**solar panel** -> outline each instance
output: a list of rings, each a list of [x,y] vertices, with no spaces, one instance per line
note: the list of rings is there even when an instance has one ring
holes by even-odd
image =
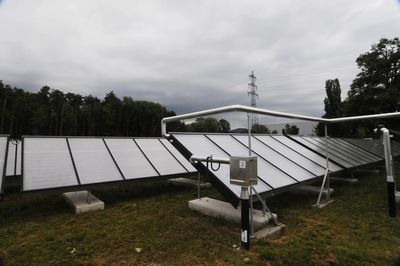
[[[139,138],[134,140],[139,147],[147,157],[151,164],[156,168],[160,175],[171,175],[188,172],[174,157],[165,147],[161,141],[157,138]]]
[[[347,142],[339,138],[330,138],[329,140],[335,145],[339,146],[348,151],[349,153],[364,159],[365,161],[370,163],[373,162],[379,161],[382,159],[381,158],[373,154],[374,153],[367,152],[354,145]]]
[[[289,175],[279,168],[266,160],[262,158],[258,155],[253,153],[252,155],[258,157],[257,165],[258,169],[258,173],[259,179],[263,182],[267,184],[274,189],[290,185],[297,183],[297,180]],[[248,156],[248,148],[242,144],[234,138],[228,135],[205,135],[223,150],[230,156]],[[256,187],[257,191],[260,190]]]
[[[67,143],[65,138],[24,138],[23,151],[24,149],[23,172],[23,190],[26,191],[42,189],[62,187],[78,185],[78,181],[73,166]]]
[[[6,136],[0,136],[0,194],[4,193],[3,192],[3,186],[5,174],[4,171],[5,170],[4,168],[6,164],[7,146],[8,141],[8,137]]]
[[[132,139],[106,138],[105,140],[111,152],[124,176],[127,179],[133,179],[158,176],[159,175],[151,164]]]
[[[320,145],[320,147],[326,147],[327,143],[329,146],[329,150],[341,156],[347,160],[347,161],[351,161],[352,163],[356,165],[360,164],[364,164],[368,163],[368,161],[364,159],[353,153],[352,153],[351,149],[344,149],[333,142],[330,138],[326,138],[322,139],[317,137],[302,137],[305,139],[317,145]]]
[[[320,145],[316,145],[315,143],[310,142],[303,138],[299,136],[290,136],[290,138],[296,141],[321,155],[324,156],[326,155],[326,147],[321,147]],[[352,163],[348,161],[345,159],[343,159],[341,155],[333,152],[329,149],[329,158],[336,163],[346,168],[350,168],[354,167],[359,164]]]
[[[252,141],[251,143],[253,151],[266,160],[276,166],[282,171],[286,173],[293,178],[298,182],[311,179],[317,176],[310,172],[301,166],[295,163],[286,157],[282,156],[282,155],[261,142],[256,139],[252,136]],[[240,141],[240,142],[248,147],[248,136],[240,136],[234,137]],[[273,176],[277,179],[279,177]],[[325,174],[323,172],[321,175]]]
[[[181,164],[188,172],[195,172],[197,171],[189,161],[185,159],[183,155],[174,147],[173,146],[167,139],[161,138],[159,139],[161,142],[168,150]]]
[[[165,139],[153,138],[148,139],[118,138],[52,137],[24,137],[23,144],[23,191],[94,184],[143,178],[157,177],[162,175],[185,174],[196,172],[195,168]]]
[[[229,155],[219,148],[213,143],[203,135],[195,135],[189,134],[185,135],[177,134],[173,136],[178,142],[184,146],[191,155],[195,154],[196,155],[210,156],[211,155],[215,157],[225,158],[229,156]],[[216,182],[219,182],[223,185],[237,197],[240,197],[240,186],[235,186],[230,184],[229,176],[230,172],[230,166],[222,163],[219,167],[218,171],[214,171],[213,169],[209,168],[209,172],[217,178]],[[265,191],[272,190],[268,186]],[[201,164],[204,166],[207,164],[203,161]]]
[[[21,148],[22,146],[21,141],[17,140],[10,140],[9,143],[8,147],[7,166],[6,176],[22,175],[21,174],[21,154],[22,156]]]
[[[272,135],[270,137],[299,154],[314,162],[322,167],[326,167],[326,159],[324,156],[314,152],[306,148],[302,145],[290,139],[285,136],[279,135]],[[331,160],[329,160],[329,166],[330,170],[334,172],[338,171],[343,170],[343,168],[335,163]]]
[[[307,155],[303,156],[288,146],[268,136],[252,136],[252,155],[258,157],[257,165],[259,182],[256,188],[257,192],[266,196],[275,194],[288,189],[292,186],[306,182],[312,182],[317,180],[325,174],[325,168],[310,158],[320,158],[315,160],[325,164],[325,162],[320,155],[312,156],[312,151],[307,150]],[[172,133],[172,138],[176,140],[178,144],[174,143],[176,147],[183,146],[190,155],[221,157],[226,158],[230,156],[248,156],[248,136],[244,135],[216,134]],[[219,171],[216,171],[209,166],[208,170],[223,186],[216,187],[224,194],[227,194],[226,190],[231,191],[238,199],[240,195],[240,187],[231,185],[229,181],[229,165],[222,164]],[[300,147],[305,148],[291,140],[287,139]],[[263,142],[265,137],[270,146]],[[340,171],[343,168],[336,166]],[[202,162],[203,167],[207,164]]]
[[[123,180],[123,178],[117,167],[109,153],[105,144],[101,138],[68,138],[68,140],[77,171],[81,184],[91,184]]]
[[[274,150],[274,151],[279,152],[283,156],[296,163],[300,165],[317,176],[324,175],[325,171],[325,167],[318,164],[299,153],[286,146],[270,136],[262,135],[257,136],[253,136],[253,138]]]
[[[384,158],[384,148],[381,140],[379,139],[362,139],[344,138],[343,140],[354,145],[359,147],[365,151],[371,152],[372,153],[382,158]],[[392,155],[395,156],[399,156],[400,154],[400,144],[394,141],[391,141],[391,145]]]
[[[331,154],[335,154],[333,155],[337,156],[343,160],[344,160],[350,163],[354,166],[356,166],[364,163],[366,163],[353,157],[348,154],[347,153],[332,145],[328,142],[330,155]],[[326,150],[326,142],[320,141],[322,140],[317,140],[313,138],[309,137],[300,137],[311,143],[319,147],[324,150]]]

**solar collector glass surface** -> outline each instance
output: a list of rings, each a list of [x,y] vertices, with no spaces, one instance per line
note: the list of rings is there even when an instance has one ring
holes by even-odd
[[[253,137],[252,138],[251,147],[254,152],[258,154],[266,160],[276,166],[288,175],[294,178],[299,182],[317,177],[313,173],[308,171],[304,168],[293,162],[287,158],[272,149]],[[248,136],[235,136],[236,139],[248,148]],[[274,179],[280,179],[280,176],[274,176]]]
[[[347,159],[345,160],[352,160],[353,163],[357,163],[358,165],[365,164],[369,163],[369,160],[367,160],[354,153],[350,150],[349,149],[345,149],[337,144],[330,139],[331,138],[327,139],[311,138],[313,142],[314,141],[318,143],[322,146],[326,146],[326,140],[328,143],[329,147],[329,151],[335,152],[345,157],[342,157]],[[306,139],[309,140],[309,138]]]
[[[68,138],[69,143],[81,184],[92,184],[124,180],[108,151],[105,145],[102,138]]]
[[[193,155],[206,157],[211,155],[214,157],[224,158],[228,158],[230,156],[222,150],[203,135],[195,135],[189,134],[185,135],[177,134],[172,135]],[[209,171],[215,175],[218,179],[223,184],[238,197],[240,197],[241,188],[239,186],[231,185],[229,175],[230,177],[230,166],[225,164],[220,164],[218,171],[215,171],[209,167]],[[271,190],[271,187],[267,187],[262,192]],[[205,161],[200,163],[206,166]]]
[[[338,156],[344,160],[345,160],[348,162],[349,162],[355,166],[357,166],[365,163],[365,162],[357,158],[350,156],[347,152],[340,149],[332,145],[328,142],[329,146],[329,152]],[[309,137],[301,137],[304,139],[317,146],[318,146],[323,149],[326,149],[326,143],[321,140],[317,139],[319,140]]]
[[[329,138],[325,139],[313,137],[302,137],[308,140],[317,142],[318,143],[324,147],[326,146],[326,143],[328,143],[330,152],[331,151],[336,152],[342,155],[360,165],[369,163],[370,161],[363,158],[363,157],[356,154],[350,149],[346,149],[335,142],[334,142]]]
[[[268,161],[255,154],[252,155],[258,157],[257,164],[258,170],[258,174],[259,178],[265,182],[270,186],[275,189],[297,183],[297,180],[275,166]],[[249,156],[248,149],[236,139],[229,135],[206,135],[213,141],[221,148],[225,151],[231,156]]]
[[[302,145],[285,136],[279,135],[275,135],[270,137],[273,138],[273,139],[285,145],[286,146],[316,163],[322,167],[326,168],[326,158],[306,148]],[[343,168],[335,163],[330,159],[329,162],[329,166],[331,171],[338,171],[343,170]]]
[[[338,146],[340,146],[344,149],[349,151],[349,153],[352,153],[363,158],[367,163],[371,163],[374,162],[382,160],[380,159],[382,158],[378,157],[372,153],[369,152],[361,149],[358,147],[352,144],[348,143],[343,140],[339,138],[330,138],[330,140]]]
[[[188,172],[197,172],[197,171],[191,163],[177,150],[176,150],[168,140],[163,138],[160,138],[161,143],[166,147],[169,151],[182,165]]]
[[[380,158],[384,158],[384,148],[382,143],[380,140],[372,139],[358,139],[348,138],[344,138],[344,142],[345,141],[352,144],[357,146],[376,155],[382,157]]]
[[[36,190],[61,187],[74,186],[79,184],[74,170],[67,143],[65,138],[24,138],[23,184],[22,189],[25,191]]]
[[[149,177],[154,177],[159,175],[133,140],[129,138],[104,138],[105,141],[109,149],[121,171],[126,179],[133,179]]]
[[[172,175],[180,173],[187,173],[187,171],[170,153],[157,138],[153,138],[145,139],[139,138],[134,140],[158,172],[162,175]]]
[[[322,166],[313,161],[288,147],[270,136],[262,135],[258,135],[256,136],[252,136],[255,138],[259,141],[266,145],[267,145],[275,150],[280,153],[287,158],[289,158],[295,162],[301,165],[308,170],[318,176],[320,175],[324,175],[325,173],[325,167]]]
[[[326,147],[322,148],[298,136],[290,136],[290,138],[292,138],[300,143],[305,146],[316,152],[320,153],[323,156],[325,156],[326,152]],[[338,163],[346,168],[351,168],[356,166],[356,165],[343,159],[335,153],[332,153],[330,150],[329,154],[329,158],[333,161]]]

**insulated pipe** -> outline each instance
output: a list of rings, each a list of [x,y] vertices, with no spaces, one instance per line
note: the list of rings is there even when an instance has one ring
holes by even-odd
[[[387,177],[387,184],[388,200],[389,216],[392,217],[396,217],[396,198],[395,200],[396,189],[394,177],[393,165],[393,161],[391,151],[390,135],[389,130],[383,127],[379,130],[382,134],[382,140],[384,147],[385,158],[385,162]]]
[[[161,130],[162,136],[167,136],[167,129],[166,124],[171,122],[203,116],[228,112],[245,112],[264,115],[294,119],[326,123],[336,123],[352,121],[356,120],[360,120],[380,118],[389,118],[400,117],[400,112],[396,112],[379,114],[357,116],[338,118],[333,118],[331,119],[307,116],[289,113],[273,111],[271,110],[241,105],[231,105],[228,106],[211,109],[180,115],[169,117],[163,118],[161,122]]]

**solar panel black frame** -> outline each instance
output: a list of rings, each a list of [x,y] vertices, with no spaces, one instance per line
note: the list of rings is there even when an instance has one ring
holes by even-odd
[[[186,176],[193,175],[197,171],[189,172],[184,166],[183,168],[188,172],[168,175],[160,175],[152,177],[147,177],[131,179],[103,182],[87,184],[81,184],[79,178],[75,164],[72,156],[71,159],[73,163],[74,170],[80,185],[66,186],[51,188],[44,188],[28,190],[24,190],[23,185],[21,185],[21,193],[31,193],[51,190],[58,191],[62,191],[79,188],[80,189],[89,189],[94,187],[108,184],[112,185],[117,184],[128,182],[129,183],[137,181],[149,179],[164,178],[170,178]],[[24,138],[63,138],[67,140],[73,138],[103,139],[105,138],[122,139],[163,139],[160,137],[130,137],[108,136],[49,136],[27,135],[23,135],[21,143],[21,176],[23,181],[24,175],[24,148]],[[68,149],[71,157],[71,150],[69,146]],[[169,151],[166,147],[165,150]]]

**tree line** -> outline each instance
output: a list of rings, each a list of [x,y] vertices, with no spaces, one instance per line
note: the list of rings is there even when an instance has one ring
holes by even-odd
[[[400,111],[400,42],[399,38],[389,39],[383,38],[377,44],[373,44],[370,51],[360,55],[356,60],[359,71],[355,78],[352,82],[346,98],[342,102],[340,84],[338,79],[333,79],[327,80],[325,84],[326,96],[324,100],[325,111],[324,118],[331,118],[395,112]],[[373,133],[373,129],[379,124],[384,124],[387,128],[400,131],[400,119],[377,119],[373,120],[367,120],[328,125],[329,136],[370,137]],[[319,124],[316,129],[317,135],[324,135],[324,125]]]
[[[37,92],[31,92],[5,84],[0,79],[0,103],[1,109],[0,134],[9,134],[14,138],[19,138],[23,135],[68,136],[160,136],[160,124],[162,118],[175,115],[175,111],[170,111],[158,103],[147,101],[138,101],[126,96],[120,100],[112,90],[102,99],[92,95],[84,96],[70,92],[65,93],[60,90],[44,86]],[[190,123],[176,122],[168,124],[168,131],[189,132],[208,132],[227,133],[231,130],[229,121],[222,119],[218,120],[212,117],[201,117]],[[269,130],[265,125],[257,124],[252,126],[252,133],[274,134],[278,132]],[[297,134],[299,129],[295,126],[286,125],[286,133],[291,134]]]
[[[20,88],[10,86],[0,81],[0,106],[1,110],[0,133],[6,133],[16,138],[26,135],[42,135],[95,136],[160,136],[160,123],[162,118],[175,115],[174,111],[169,111],[159,103],[135,100],[131,97],[118,98],[112,90],[102,99],[92,95],[84,96],[72,92],[65,93],[57,89],[52,89],[46,85],[37,92],[30,92]],[[181,123],[171,123],[168,129],[179,131],[185,125]]]

